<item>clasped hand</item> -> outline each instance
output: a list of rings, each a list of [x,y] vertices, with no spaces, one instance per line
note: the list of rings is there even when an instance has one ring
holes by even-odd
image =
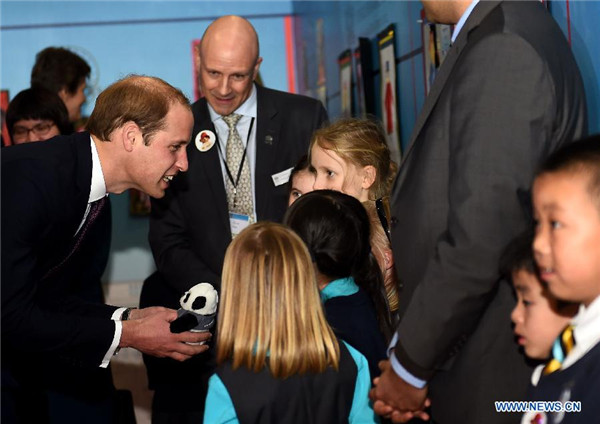
[[[418,418],[424,420],[429,420],[429,414],[424,410],[430,406],[430,401],[427,397],[427,387],[419,389],[407,383],[395,373],[389,360],[379,361],[379,367],[382,372],[381,375],[373,380],[374,386],[370,391],[369,396],[374,403],[374,410],[377,414],[389,419],[395,423],[404,423],[413,418]]]

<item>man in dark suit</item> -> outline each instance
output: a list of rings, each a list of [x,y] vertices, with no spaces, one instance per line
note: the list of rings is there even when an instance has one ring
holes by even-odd
[[[73,367],[63,362],[60,366],[52,366],[42,367],[45,373],[43,377],[44,381],[59,381],[70,393],[51,391],[45,391],[50,419],[57,422],[74,421],[88,417],[96,417],[98,422],[107,422],[114,415],[117,393],[112,381],[111,368],[91,368],[84,370],[80,367]],[[40,86],[21,91],[11,102],[7,111],[7,128],[12,140],[15,144],[48,140],[57,135],[70,135],[73,131],[65,104],[57,94]],[[71,293],[89,302],[104,303],[101,279],[109,258],[111,236],[111,206],[108,196],[101,211],[78,249],[75,265],[80,270],[72,272],[72,279],[81,283],[72,287]],[[50,124],[45,133],[42,126],[46,123]],[[89,137],[83,141],[89,143]]]
[[[88,123],[89,132],[57,137],[47,142],[13,146],[4,150],[2,156],[2,411],[3,422],[28,421],[34,413],[36,422],[44,422],[43,404],[31,405],[31,399],[22,399],[20,394],[29,389],[63,389],[61,381],[50,381],[44,377],[50,375],[61,376],[48,369],[65,363],[73,367],[106,367],[119,347],[133,347],[147,354],[184,360],[204,351],[206,347],[185,344],[207,340],[211,336],[188,332],[177,334],[170,333],[169,323],[176,318],[176,311],[158,307],[134,310],[87,302],[73,294],[81,282],[82,247],[101,214],[107,193],[120,193],[129,188],[136,188],[156,197],[162,197],[172,178],[187,169],[186,146],[190,140],[193,118],[188,101],[182,93],[158,78],[132,76],[115,83],[101,93]]]
[[[204,97],[192,106],[194,117],[193,143],[188,146],[190,172],[174,179],[171,193],[159,201],[153,201],[149,238],[158,271],[144,282],[140,304],[177,307],[179,298],[194,284],[204,281],[219,285],[224,253],[234,234],[245,225],[258,220],[281,221],[287,206],[287,181],[291,169],[307,150],[312,132],[328,118],[320,102],[309,98],[268,89],[254,84],[261,62],[257,34],[249,22],[237,16],[226,16],[216,20],[207,29],[198,50],[200,83]],[[202,420],[206,381],[212,370],[210,355],[203,355],[188,363],[180,364],[146,357],[150,388],[156,390],[153,405],[153,422],[160,423],[174,417],[180,422]],[[229,162],[228,146],[233,142],[227,120],[233,115],[239,115],[235,129],[243,143],[244,155],[233,163]],[[234,185],[239,199],[244,172],[248,172],[250,185],[245,209],[236,204]]]
[[[393,251],[398,274],[404,285],[400,308],[401,316],[393,356],[381,365],[383,372],[371,394],[376,400],[376,411],[400,423],[414,416],[427,417],[422,411],[427,397],[431,400],[430,416],[437,423],[494,423],[519,421],[514,415],[495,413],[494,400],[523,399],[531,372],[513,339],[509,315],[514,302],[509,284],[501,280],[498,269],[499,256],[507,243],[528,225],[528,192],[536,166],[552,151],[584,134],[587,126],[583,85],[578,68],[561,30],[540,2],[458,1],[423,1],[428,18],[436,22],[456,25],[453,44],[441,67],[418,118],[392,193],[392,221]]]

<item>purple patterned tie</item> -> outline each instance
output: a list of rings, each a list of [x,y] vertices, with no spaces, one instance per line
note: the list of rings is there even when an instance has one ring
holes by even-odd
[[[107,200],[107,196],[103,196],[102,198],[94,202],[90,203],[90,209],[86,218],[79,232],[75,235],[76,239],[71,250],[67,256],[59,263],[50,269],[45,275],[43,279],[48,277],[53,274],[61,268],[68,260],[79,247],[84,238],[86,233],[91,226],[91,225],[97,218],[100,214]]]

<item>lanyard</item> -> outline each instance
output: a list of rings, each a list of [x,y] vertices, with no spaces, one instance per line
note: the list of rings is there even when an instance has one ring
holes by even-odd
[[[249,144],[255,118],[252,117],[247,135],[247,139],[242,158],[240,163],[238,167],[237,176],[234,182],[233,176],[227,164],[225,156],[222,151],[220,145],[218,138],[217,139],[217,144],[221,158],[225,168],[228,177],[234,189],[234,197],[237,192],[237,188],[243,167],[247,152],[247,149]]]

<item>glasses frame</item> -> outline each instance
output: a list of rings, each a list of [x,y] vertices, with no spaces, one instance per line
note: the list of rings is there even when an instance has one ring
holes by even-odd
[[[35,125],[31,128],[20,127],[13,127],[12,136],[13,139],[25,140],[29,135],[30,131],[38,137],[42,137],[48,134],[53,127],[57,126],[55,122],[42,122]],[[16,129],[18,128],[24,130],[23,134],[17,135]],[[46,129],[42,130],[38,127],[42,126],[46,126],[47,125]]]

